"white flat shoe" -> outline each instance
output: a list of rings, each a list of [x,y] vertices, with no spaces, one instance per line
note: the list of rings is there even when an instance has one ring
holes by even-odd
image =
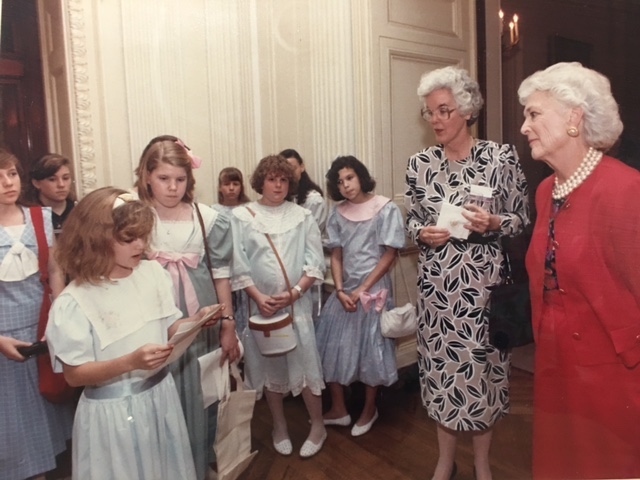
[[[349,426],[351,422],[351,417],[349,414],[345,416],[335,419],[323,419],[323,422],[325,426]]]
[[[327,437],[326,431],[318,444],[315,444],[309,440],[305,441],[300,450],[300,457],[304,458],[308,458],[318,453],[322,448],[325,441]]]
[[[355,423],[351,431],[351,435],[355,437],[363,435],[369,431],[374,423],[378,418],[378,411],[376,410],[373,417],[372,418],[367,424],[360,426],[356,424]]]
[[[284,456],[286,456],[291,455],[292,451],[292,444],[289,438],[287,438],[277,443],[273,439],[273,445],[275,450],[280,454]]]

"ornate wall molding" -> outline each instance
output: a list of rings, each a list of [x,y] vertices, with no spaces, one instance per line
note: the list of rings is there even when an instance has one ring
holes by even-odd
[[[73,93],[75,129],[77,133],[76,137],[80,175],[79,188],[79,196],[84,195],[97,188],[96,168],[97,170],[92,121],[88,60],[87,59],[87,44],[85,28],[85,11],[81,0],[67,0],[67,9],[69,24],[69,31],[71,67],[71,82]]]

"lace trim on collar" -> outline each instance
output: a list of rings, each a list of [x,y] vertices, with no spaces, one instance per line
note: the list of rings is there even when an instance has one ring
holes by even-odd
[[[252,228],[261,233],[267,234],[281,234],[290,231],[304,221],[306,216],[312,213],[291,202],[287,201],[277,207],[265,206],[257,202],[252,202],[245,206],[237,207],[232,213],[242,220],[251,224]],[[255,213],[255,217],[253,217],[246,207],[248,207]]]

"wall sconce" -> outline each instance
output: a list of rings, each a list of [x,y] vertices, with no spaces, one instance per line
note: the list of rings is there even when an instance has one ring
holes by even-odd
[[[499,10],[501,43],[503,54],[509,53],[513,48],[517,46],[520,40],[519,27],[519,15],[514,13],[511,20],[508,24],[508,31],[504,27],[504,22],[505,22],[503,9]]]

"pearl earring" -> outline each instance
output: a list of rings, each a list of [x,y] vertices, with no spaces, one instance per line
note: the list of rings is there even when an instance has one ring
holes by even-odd
[[[579,133],[578,129],[576,127],[572,126],[567,129],[567,134],[571,137],[578,137]]]

